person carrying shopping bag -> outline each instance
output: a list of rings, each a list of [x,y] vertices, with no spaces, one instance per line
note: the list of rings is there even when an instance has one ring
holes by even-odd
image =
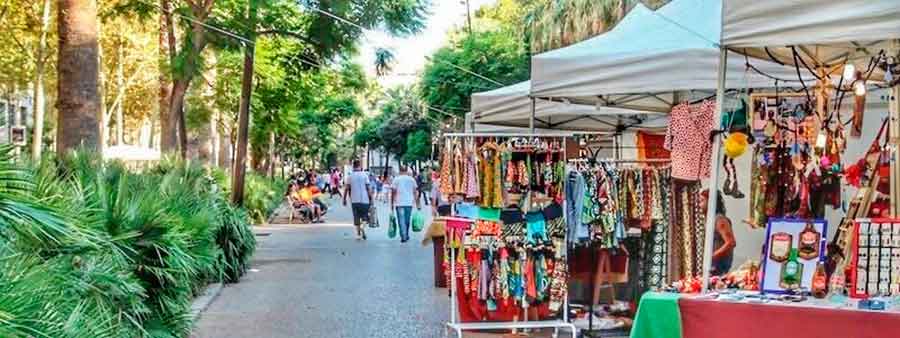
[[[400,235],[401,243],[404,243],[410,240],[409,232],[413,206],[420,210],[422,205],[417,198],[418,194],[418,186],[415,179],[409,173],[409,168],[406,166],[401,166],[399,175],[392,180],[391,184],[392,188],[391,201],[391,207],[396,213],[397,221]]]

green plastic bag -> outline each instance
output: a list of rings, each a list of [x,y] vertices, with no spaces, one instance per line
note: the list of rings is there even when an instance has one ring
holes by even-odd
[[[390,215],[389,216],[389,226],[387,235],[391,239],[395,238],[397,236],[398,228],[397,219],[394,211],[391,211]]]
[[[423,230],[424,226],[425,219],[424,214],[420,211],[417,210],[412,212],[411,219],[411,223],[412,231],[415,232],[419,232]]]

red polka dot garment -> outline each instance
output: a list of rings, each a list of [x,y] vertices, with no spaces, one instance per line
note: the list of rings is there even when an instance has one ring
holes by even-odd
[[[671,151],[672,171],[672,177],[685,180],[694,181],[709,177],[711,150],[709,142],[709,136],[713,129],[713,117],[716,104],[711,99],[700,103],[692,105],[685,103],[681,103],[672,109],[664,146],[667,149]]]

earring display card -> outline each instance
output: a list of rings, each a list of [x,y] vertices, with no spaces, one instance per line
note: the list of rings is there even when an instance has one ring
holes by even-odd
[[[852,251],[850,290],[851,297],[858,298],[867,298],[873,296],[889,296],[900,295],[900,219],[857,219],[854,225],[854,237]]]
[[[762,262],[762,282],[761,289],[763,293],[782,294],[795,287],[811,289],[813,277],[819,263],[824,261],[825,236],[821,234],[827,234],[827,222],[823,220],[795,219],[773,219],[768,221],[764,256]]]

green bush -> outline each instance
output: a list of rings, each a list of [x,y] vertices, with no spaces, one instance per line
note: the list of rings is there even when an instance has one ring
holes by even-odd
[[[118,163],[104,163],[95,156],[79,153],[56,159],[49,159],[32,168],[17,167],[10,161],[8,148],[0,146],[0,337],[184,337],[190,333],[190,303],[194,295],[211,281],[237,282],[245,270],[256,245],[245,211],[231,206],[206,169],[197,165],[169,160],[143,173],[131,173]]]
[[[245,199],[244,204],[252,221],[256,224],[263,224],[267,222],[268,217],[284,200],[284,195],[287,189],[287,183],[279,178],[271,179],[265,176],[253,173],[247,173],[245,188]]]

